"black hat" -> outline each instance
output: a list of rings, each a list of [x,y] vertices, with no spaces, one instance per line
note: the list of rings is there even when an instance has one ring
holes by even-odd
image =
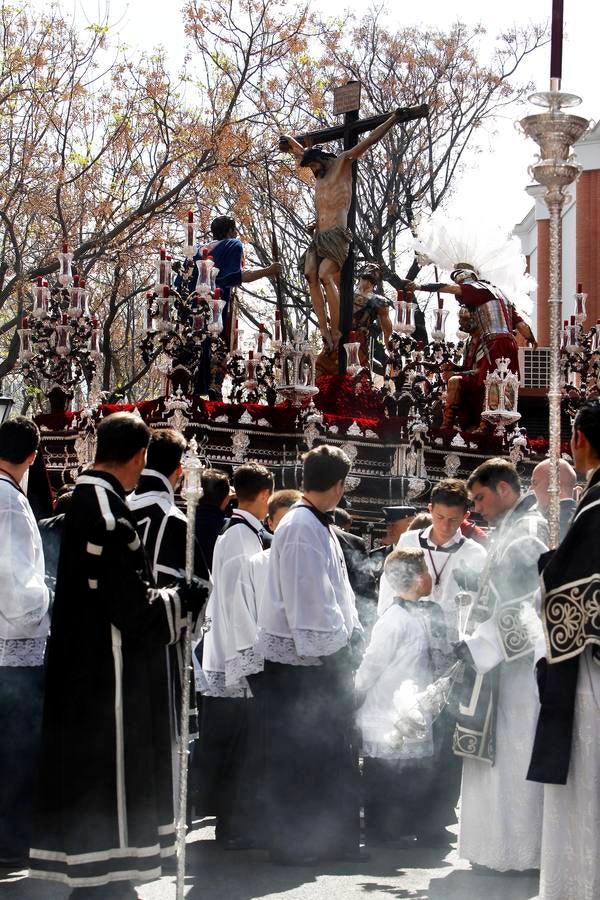
[[[393,523],[409,517],[414,517],[417,512],[416,508],[411,506],[395,506],[391,507],[383,507],[382,512],[383,510],[384,519],[386,523]]]
[[[337,159],[336,155],[323,150],[321,146],[317,145],[313,147],[305,150],[300,163],[300,167],[308,167],[311,163],[324,161],[330,159]]]

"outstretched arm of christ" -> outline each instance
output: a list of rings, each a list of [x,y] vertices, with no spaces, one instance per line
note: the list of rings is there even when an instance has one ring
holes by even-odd
[[[292,154],[298,162],[301,160],[306,148],[292,137],[289,135],[281,135],[279,139],[279,148],[281,152],[287,152]]]
[[[396,110],[393,114],[355,146],[343,152],[338,158],[353,161],[359,159],[365,154],[365,152],[381,140],[399,120]]]

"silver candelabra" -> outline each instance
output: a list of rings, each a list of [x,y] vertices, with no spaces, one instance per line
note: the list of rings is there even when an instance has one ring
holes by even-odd
[[[549,213],[549,269],[550,380],[549,393],[549,456],[550,460],[549,497],[549,522],[551,547],[559,543],[560,525],[560,512],[559,465],[561,450],[561,388],[560,353],[562,322],[561,272],[562,240],[562,210],[567,198],[566,190],[579,176],[581,170],[570,148],[587,130],[589,123],[587,119],[562,111],[581,102],[578,96],[554,89],[530,96],[530,101],[545,110],[526,117],[519,122],[526,135],[534,139],[541,150],[538,159],[530,168],[530,173],[537,182],[546,188],[545,200]],[[558,79],[553,79],[553,89]]]

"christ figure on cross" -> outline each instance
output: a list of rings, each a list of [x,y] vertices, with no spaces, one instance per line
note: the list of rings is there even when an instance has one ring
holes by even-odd
[[[279,147],[281,151],[293,153],[300,167],[310,167],[315,177],[315,199],[316,219],[312,239],[304,256],[304,273],[308,282],[312,303],[324,341],[328,349],[336,349],[340,339],[340,307],[339,286],[341,269],[346,259],[353,236],[347,225],[352,196],[353,163],[362,157],[367,150],[381,140],[393,126],[404,119],[404,111],[397,110],[355,146],[337,155],[325,151],[319,146],[306,148],[288,134],[280,137]]]

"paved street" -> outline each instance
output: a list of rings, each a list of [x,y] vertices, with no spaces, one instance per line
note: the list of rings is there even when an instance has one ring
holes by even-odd
[[[185,900],[248,900],[252,898],[296,900],[411,900],[534,900],[537,896],[537,878],[522,876],[494,876],[472,872],[465,862],[457,860],[455,849],[439,850],[414,849],[407,851],[373,848],[370,861],[358,864],[328,864],[315,869],[285,868],[273,866],[266,861],[265,855],[257,851],[229,853],[217,849],[213,840],[213,828],[206,826],[192,832],[188,849],[188,884]],[[48,883],[25,879],[25,873],[8,873],[0,869],[0,900],[67,900],[68,890]],[[139,888],[143,900],[175,900],[174,877],[168,877]]]

